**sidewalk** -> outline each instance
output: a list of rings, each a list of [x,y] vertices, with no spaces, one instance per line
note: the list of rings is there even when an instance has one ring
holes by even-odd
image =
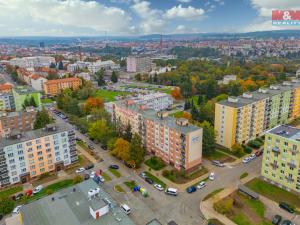
[[[227,225],[235,225],[235,223],[225,216],[216,212],[213,208],[214,203],[226,197],[238,189],[238,185],[241,184],[245,184],[257,176],[251,175],[246,177],[240,181],[237,181],[236,183],[229,187],[225,188],[225,189],[214,196],[213,196],[205,201],[201,201],[200,204],[200,210],[203,214],[204,216],[207,220],[215,218],[216,219]]]

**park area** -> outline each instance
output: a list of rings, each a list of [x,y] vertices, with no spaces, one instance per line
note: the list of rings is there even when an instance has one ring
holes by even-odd
[[[105,102],[111,102],[117,100],[116,97],[119,96],[125,96],[129,94],[128,92],[113,91],[107,90],[98,90],[97,89],[96,96],[103,98]]]
[[[271,225],[272,223],[265,218],[265,206],[261,201],[257,200],[250,199],[249,197],[237,192],[235,192],[227,197],[215,203],[213,207],[219,213],[224,215],[230,219],[238,225]]]

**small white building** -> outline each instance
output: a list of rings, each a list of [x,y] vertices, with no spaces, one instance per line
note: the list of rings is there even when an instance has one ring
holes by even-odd
[[[43,91],[44,89],[44,83],[49,80],[47,80],[47,79],[39,75],[34,74],[34,75],[31,76],[31,84],[32,88],[38,91]]]

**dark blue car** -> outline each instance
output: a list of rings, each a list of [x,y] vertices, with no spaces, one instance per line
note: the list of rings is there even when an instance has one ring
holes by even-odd
[[[189,187],[186,189],[187,193],[192,193],[196,191],[198,189],[194,186],[190,186],[192,187]]]

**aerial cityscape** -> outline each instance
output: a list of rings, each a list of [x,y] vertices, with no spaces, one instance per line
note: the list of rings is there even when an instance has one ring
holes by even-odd
[[[0,0],[0,225],[273,225],[300,225],[300,0],[294,0]]]

